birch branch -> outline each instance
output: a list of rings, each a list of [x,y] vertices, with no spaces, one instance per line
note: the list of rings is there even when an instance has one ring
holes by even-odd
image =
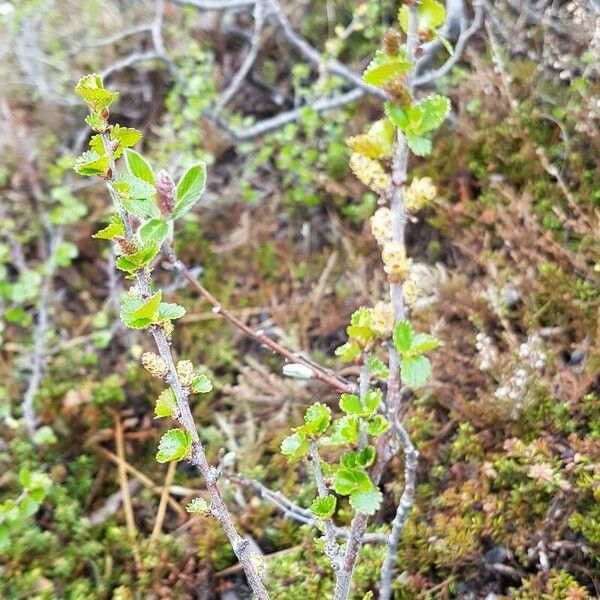
[[[211,511],[219,521],[238,559],[242,565],[251,589],[259,600],[269,600],[269,595],[256,568],[250,540],[242,538],[237,531],[232,517],[223,500],[217,483],[219,472],[209,465],[203,445],[199,437],[188,400],[188,396],[182,385],[176,370],[170,346],[165,333],[161,327],[153,326],[151,330],[158,352],[169,368],[165,379],[175,395],[179,414],[179,421],[192,438],[189,460],[193,465],[197,466],[204,480],[211,499]],[[125,227],[125,237],[130,243],[134,243],[134,234],[129,219],[113,186],[117,176],[115,160],[108,133],[101,134],[105,152],[110,156],[110,177],[106,184],[115,208]],[[144,269],[135,273],[138,290],[145,300],[151,297],[149,276]]]

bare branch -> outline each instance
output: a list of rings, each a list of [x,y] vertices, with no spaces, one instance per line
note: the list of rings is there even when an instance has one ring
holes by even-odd
[[[405,453],[404,489],[399,502],[389,538],[387,553],[382,566],[380,582],[380,600],[389,600],[392,596],[392,577],[401,535],[413,505],[416,485],[416,472],[419,453],[415,448],[407,432],[401,424],[397,423],[397,434]]]
[[[212,112],[212,116],[216,117],[231,100],[238,90],[255,62],[259,52],[264,22],[264,9],[263,0],[256,0],[253,13],[254,19],[254,29],[252,37],[250,41],[250,48],[241,66],[225,91],[217,102]]]
[[[277,129],[288,123],[296,121],[300,118],[302,111],[309,108],[317,112],[323,112],[341,107],[351,103],[364,96],[365,93],[363,89],[355,88],[350,91],[331,98],[320,99],[301,107],[281,113],[273,117],[262,120],[251,126],[244,129],[233,129],[221,120],[216,120],[217,124],[226,130],[231,137],[237,141],[242,141],[254,138],[260,136]]]
[[[355,388],[345,380],[334,373],[304,358],[301,354],[291,352],[273,340],[261,331],[255,331],[225,308],[221,304],[209,291],[205,289],[177,257],[172,249],[167,244],[163,244],[163,251],[171,264],[201,296],[205,298],[213,307],[213,311],[220,315],[245,334],[263,344],[292,363],[300,363],[312,370],[313,376],[341,393],[352,393]]]

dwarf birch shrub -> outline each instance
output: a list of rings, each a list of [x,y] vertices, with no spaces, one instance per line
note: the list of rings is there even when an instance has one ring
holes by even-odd
[[[435,0],[405,3],[398,13],[399,30],[390,29],[363,76],[364,83],[385,90],[389,99],[385,104],[385,116],[368,127],[366,132],[347,139],[351,151],[350,166],[357,178],[379,196],[379,207],[369,222],[374,236],[381,249],[382,265],[389,283],[389,299],[355,311],[346,330],[348,341],[335,351],[340,360],[360,366],[359,381],[349,384],[317,367],[293,362],[294,356],[260,333],[253,335],[292,361],[283,371],[292,376],[316,376],[341,391],[338,413],[334,415],[328,405],[317,401],[306,410],[304,420],[280,445],[290,463],[307,462],[317,485],[317,494],[309,509],[322,536],[320,543],[335,575],[334,600],[348,599],[359,550],[368,538],[367,528],[370,517],[382,506],[382,495],[379,484],[389,459],[402,447],[405,460],[405,485],[389,533],[375,538],[388,546],[382,568],[379,594],[381,599],[390,599],[392,577],[400,536],[413,503],[418,454],[399,418],[403,390],[415,390],[425,385],[431,376],[431,364],[427,355],[441,344],[429,333],[416,331],[409,319],[409,308],[418,295],[418,282],[410,277],[411,260],[405,245],[405,229],[408,213],[420,210],[435,198],[437,191],[430,178],[415,178],[408,183],[408,161],[410,153],[424,157],[433,149],[430,135],[445,119],[451,106],[446,96],[432,95],[417,100],[413,95],[412,73],[420,41],[440,37],[437,28],[445,21],[445,8]],[[150,375],[165,382],[165,388],[156,401],[155,417],[175,420],[180,426],[168,430],[161,438],[155,459],[161,463],[186,459],[199,468],[208,489],[211,503],[199,497],[188,505],[189,512],[218,518],[257,598],[268,598],[262,559],[238,533],[217,486],[220,470],[209,465],[189,407],[189,396],[209,392],[213,385],[188,359],[174,363],[170,346],[175,321],[185,315],[184,307],[166,301],[151,275],[160,255],[182,268],[171,248],[176,222],[192,209],[203,195],[207,171],[203,162],[190,166],[176,182],[166,170],[156,171],[133,147],[141,141],[142,132],[110,122],[109,108],[119,94],[105,88],[101,77],[94,74],[83,77],[74,90],[90,109],[86,122],[94,132],[87,151],[73,165],[78,174],[103,178],[115,208],[109,224],[92,237],[113,243],[117,255],[115,266],[132,285],[121,301],[121,319],[128,328],[148,331],[154,341],[155,350],[145,352],[140,360]],[[248,334],[248,328],[223,311],[215,299],[196,282],[191,282],[225,317]],[[349,528],[335,524],[337,512],[347,501],[352,518]]]

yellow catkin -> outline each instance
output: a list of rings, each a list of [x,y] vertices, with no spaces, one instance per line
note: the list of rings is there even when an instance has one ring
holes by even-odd
[[[371,230],[373,235],[379,244],[383,245],[392,239],[392,213],[390,209],[386,207],[380,207],[373,215],[370,220]]]
[[[146,352],[142,354],[141,361],[145,369],[153,376],[159,378],[164,378],[167,374],[169,369],[165,360],[157,354],[150,352]]]
[[[384,270],[388,276],[389,282],[396,283],[406,278],[408,274],[410,266],[410,259],[407,258],[405,246],[397,242],[388,242],[383,246],[382,257],[384,265]]]
[[[392,334],[394,323],[394,316],[392,304],[380,301],[376,303],[373,308],[372,315],[371,327],[377,334],[381,338],[389,338]]]
[[[437,190],[430,177],[424,177],[422,178],[414,178],[410,185],[405,189],[404,196],[404,205],[408,211],[415,212],[421,209],[434,199],[437,194]]]
[[[381,164],[376,160],[367,157],[355,152],[350,157],[349,165],[356,177],[366,186],[381,195],[385,193],[389,186],[390,182],[390,177],[384,170]]]
[[[182,360],[177,363],[176,368],[177,374],[183,387],[187,387],[191,386],[194,380],[195,376],[193,363],[189,360]]]
[[[414,305],[418,299],[419,291],[419,287],[417,282],[413,278],[409,278],[404,282],[403,287],[403,294],[406,305],[410,307]]]

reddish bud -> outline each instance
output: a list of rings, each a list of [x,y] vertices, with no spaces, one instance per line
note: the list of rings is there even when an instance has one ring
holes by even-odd
[[[118,247],[122,254],[126,254],[126,255],[135,253],[138,249],[133,243],[128,240],[123,236],[114,237],[114,241]]]
[[[140,227],[141,223],[141,222],[140,218],[135,215],[130,214],[129,216],[129,220],[131,227],[134,232]]]
[[[161,212],[162,216],[167,216],[171,215],[175,207],[175,185],[173,180],[169,174],[164,169],[158,172],[156,179],[157,203]]]
[[[390,56],[396,56],[400,51],[400,45],[401,41],[399,32],[394,29],[389,29],[384,35],[382,42],[382,46],[384,53]]]
[[[104,120],[108,120],[109,116],[109,112],[108,108],[103,108],[100,113],[100,117]]]
[[[394,103],[404,107],[410,105],[412,101],[412,95],[406,86],[403,78],[399,77],[387,83],[384,87],[384,89]]]

